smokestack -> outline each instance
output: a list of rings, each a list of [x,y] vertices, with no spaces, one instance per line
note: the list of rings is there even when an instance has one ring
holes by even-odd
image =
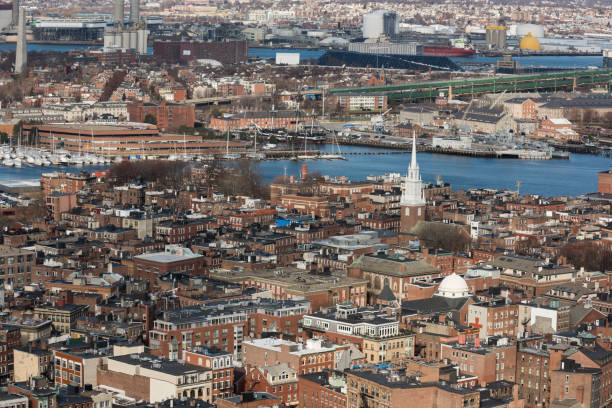
[[[11,23],[12,27],[17,27],[19,19],[20,1],[21,0],[13,0],[12,4],[12,8]]]
[[[124,0],[115,0],[114,7],[113,21],[115,27],[122,27],[124,22]]]
[[[139,9],[140,5],[140,1],[138,0],[130,0],[130,21],[133,23],[138,23],[140,19],[140,11]]]
[[[25,25],[26,19],[25,10],[24,6],[19,8],[18,30],[16,51],[15,68],[15,74],[21,74],[25,71],[27,64],[27,49],[26,36]]]

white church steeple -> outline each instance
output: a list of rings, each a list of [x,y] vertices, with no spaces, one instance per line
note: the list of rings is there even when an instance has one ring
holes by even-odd
[[[402,185],[402,194],[400,204],[402,206],[424,206],[426,203],[423,190],[423,184],[421,179],[419,167],[416,158],[416,138],[413,134],[413,141],[411,162],[408,169],[408,173]]]

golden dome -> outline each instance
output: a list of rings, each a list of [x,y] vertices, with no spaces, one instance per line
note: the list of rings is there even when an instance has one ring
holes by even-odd
[[[520,41],[520,49],[525,50],[540,51],[541,47],[539,41],[536,37],[532,36],[531,32],[527,32],[529,33]]]

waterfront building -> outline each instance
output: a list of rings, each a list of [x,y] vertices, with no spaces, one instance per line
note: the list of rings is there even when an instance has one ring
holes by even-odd
[[[73,153],[89,153],[104,157],[114,158],[118,156],[126,157],[136,155],[167,156],[181,152],[196,154],[205,151],[219,152],[226,149],[226,143],[221,141],[203,142],[201,136],[181,134],[161,134],[155,125],[128,122],[116,123],[87,122],[85,123],[61,123],[42,125],[33,125],[27,124],[23,126],[23,137],[27,139],[32,131],[38,136],[40,145],[51,151],[66,150]],[[241,142],[230,142],[229,147],[234,148],[245,145]]]
[[[194,105],[172,103],[168,103],[163,100],[160,104],[136,102],[127,105],[127,110],[129,121],[134,122],[144,122],[147,115],[151,115],[156,118],[156,125],[161,131],[176,130],[182,127],[193,128],[195,119],[195,109]]]

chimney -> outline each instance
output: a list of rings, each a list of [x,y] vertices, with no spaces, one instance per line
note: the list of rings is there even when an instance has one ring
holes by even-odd
[[[138,23],[140,19],[140,8],[139,10],[140,5],[140,1],[138,0],[130,0],[130,22],[134,23]]]
[[[14,70],[15,74],[22,74],[25,70],[27,66],[27,55],[26,30],[25,26],[26,22],[25,7],[19,7],[18,13],[17,36],[16,56],[15,63],[15,68]]]
[[[304,180],[307,178],[308,174],[307,165],[305,164],[303,164],[301,170],[301,179]]]
[[[458,340],[459,344],[464,345],[466,342],[466,336],[465,334],[461,334],[458,336]]]
[[[115,28],[116,27],[122,27],[124,22],[124,0],[115,0],[114,7],[113,20]]]
[[[20,1],[18,0],[13,0],[12,4],[11,25],[15,28],[18,24],[19,19]]]
[[[480,346],[480,338],[478,337],[476,337],[474,342],[474,346],[477,348],[481,347]]]

